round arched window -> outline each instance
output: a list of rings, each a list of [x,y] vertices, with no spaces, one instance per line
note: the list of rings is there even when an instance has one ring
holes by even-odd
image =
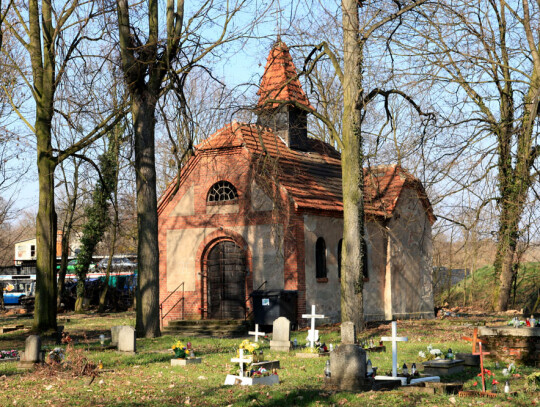
[[[234,200],[238,198],[237,190],[230,182],[226,181],[219,181],[213,185],[210,189],[208,193],[207,202],[221,202]]]

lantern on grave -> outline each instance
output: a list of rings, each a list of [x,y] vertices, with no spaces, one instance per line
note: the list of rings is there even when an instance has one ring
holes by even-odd
[[[370,359],[368,359],[367,362],[366,367],[366,371],[367,377],[369,377],[373,376],[373,372],[372,363]]]
[[[417,372],[416,363],[412,363],[411,370],[411,376],[415,376],[416,372]]]
[[[510,390],[509,381],[506,381],[505,384],[504,389],[504,393],[510,393]]]
[[[531,326],[531,327],[535,327],[536,323],[536,321],[533,314],[532,316],[531,314],[531,318],[529,319]]]
[[[331,376],[330,360],[327,360],[325,365],[324,374],[325,372],[325,377],[330,378]]]
[[[104,346],[105,342],[105,337],[102,333],[99,337],[100,343],[102,347]]]
[[[402,373],[404,376],[408,375],[408,369],[406,363],[404,363],[402,367]]]
[[[451,348],[449,348],[446,356],[448,360],[449,358],[450,360],[454,358],[454,356]]]

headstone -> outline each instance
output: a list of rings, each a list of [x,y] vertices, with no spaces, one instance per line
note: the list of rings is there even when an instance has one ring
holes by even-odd
[[[41,338],[36,335],[31,335],[26,339],[25,344],[24,361],[30,363],[38,363],[40,360],[41,342]]]
[[[114,326],[112,327],[111,328],[111,346],[117,346],[118,344],[118,336],[120,329],[124,327],[125,326]]]
[[[353,391],[370,390],[372,385],[370,380],[366,376],[366,353],[362,348],[357,345],[351,344],[343,344],[330,353],[330,369],[331,373],[327,382],[331,385],[336,387],[340,390],[349,391]]]
[[[308,332],[308,336],[307,339],[310,343],[310,348],[314,348],[314,343],[319,340],[318,330],[315,330],[315,320],[317,319],[324,318],[324,315],[318,314],[315,313],[315,305],[312,305],[311,312],[311,314],[304,314],[303,313],[302,318],[309,319],[311,320],[311,328]]]
[[[354,323],[350,321],[347,321],[342,323],[341,328],[341,340],[342,344],[355,344],[356,342],[356,331]]]
[[[33,367],[37,363],[41,362],[41,338],[36,335],[31,335],[26,339],[25,344],[25,350],[19,362],[18,367],[20,369],[29,369]]]
[[[136,352],[136,339],[135,328],[128,326],[121,326],[118,333],[118,351],[125,352]]]
[[[272,339],[270,342],[270,349],[276,351],[288,351],[291,349],[290,334],[290,321],[285,317],[279,317],[274,321],[273,326],[273,330]]]

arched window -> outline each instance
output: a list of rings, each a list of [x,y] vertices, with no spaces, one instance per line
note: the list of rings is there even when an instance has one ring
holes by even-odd
[[[338,279],[341,279],[341,274],[342,256],[342,249],[343,239],[340,239],[338,243],[337,255],[338,261]]]
[[[363,267],[363,275],[364,279],[368,279],[368,252],[366,240],[364,237],[362,240],[362,252],[364,256]]]
[[[323,278],[327,278],[326,259],[326,246],[324,238],[321,237],[316,240],[316,254],[315,252],[316,258],[316,279]]]
[[[207,202],[219,202],[230,201],[234,200],[238,198],[237,190],[230,182],[226,181],[219,181],[213,185],[209,190],[207,198]]]

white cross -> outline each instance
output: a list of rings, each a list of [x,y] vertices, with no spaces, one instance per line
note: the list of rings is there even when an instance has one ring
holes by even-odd
[[[308,339],[310,343],[310,347],[314,349],[314,342],[319,338],[316,338],[318,332],[315,329],[315,319],[322,318],[324,318],[324,315],[319,314],[315,314],[315,305],[312,305],[311,314],[304,314],[303,313],[302,318],[311,319],[311,328],[308,332]]]
[[[252,357],[244,358],[244,349],[239,349],[239,357],[237,358],[233,358],[232,357],[231,362],[235,363],[239,363],[240,367],[240,377],[244,377],[244,363],[251,363],[252,359],[250,358]]]
[[[265,334],[265,333],[258,330],[259,326],[257,323],[255,326],[255,331],[249,331],[248,334],[250,335],[254,335],[255,337],[255,342],[258,342],[258,337],[260,336],[264,336]]]
[[[397,378],[397,342],[402,341],[408,341],[408,337],[397,337],[397,325],[395,321],[392,322],[392,337],[381,337],[381,341],[392,341],[392,376]]]

